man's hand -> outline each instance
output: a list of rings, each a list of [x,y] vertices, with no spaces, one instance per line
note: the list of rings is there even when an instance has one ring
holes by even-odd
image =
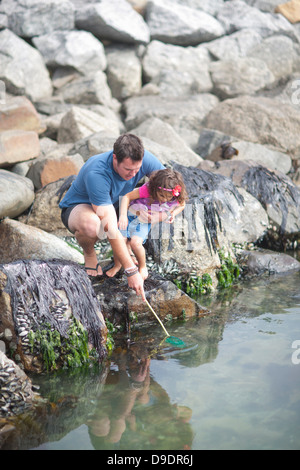
[[[139,272],[136,273],[136,274],[127,278],[128,284],[128,286],[136,291],[136,294],[141,296],[143,301],[147,300],[146,299],[145,296],[143,279],[142,278]]]
[[[137,215],[140,222],[145,223],[151,223],[151,213],[145,210],[139,210],[141,211],[137,211],[136,215]]]

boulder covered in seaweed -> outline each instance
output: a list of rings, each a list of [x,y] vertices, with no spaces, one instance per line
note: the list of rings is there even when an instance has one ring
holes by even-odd
[[[0,265],[0,333],[7,353],[27,371],[39,372],[64,367],[74,367],[83,365],[95,360],[102,361],[106,354],[106,341],[107,329],[102,315],[100,306],[90,281],[84,270],[75,263],[57,260],[48,261],[34,260],[20,260],[12,263]]]
[[[287,248],[300,238],[300,188],[286,175],[273,169],[268,168],[253,161],[232,161],[214,163],[210,162],[201,162],[198,167],[207,169],[207,164],[209,163],[209,170],[213,173],[229,177],[238,188],[243,188],[257,200],[259,201],[266,212],[269,220],[268,228],[262,240],[271,248],[281,250]],[[255,215],[251,208],[250,213],[255,223]]]
[[[192,167],[187,167],[177,164],[173,164],[174,169],[181,172],[189,195],[189,199],[183,212],[176,217],[173,224],[159,224],[151,228],[151,233],[148,242],[149,249],[153,254],[155,260],[162,263],[169,259],[174,259],[187,272],[196,271],[200,274],[207,273],[211,274],[214,282],[216,268],[220,267],[219,251],[223,249],[232,254],[232,243],[253,243],[265,234],[268,226],[268,217],[260,202],[242,188],[237,188],[231,179],[220,174]]]

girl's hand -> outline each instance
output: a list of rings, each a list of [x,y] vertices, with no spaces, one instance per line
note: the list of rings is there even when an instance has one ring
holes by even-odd
[[[127,216],[123,216],[121,215],[119,219],[119,229],[122,230],[126,230],[126,229],[128,225],[128,220]]]
[[[172,212],[171,215],[164,221],[169,224],[170,224],[174,222],[174,215]]]

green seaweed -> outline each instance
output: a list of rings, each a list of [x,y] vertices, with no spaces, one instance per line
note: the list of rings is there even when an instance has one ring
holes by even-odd
[[[77,319],[73,318],[70,323],[68,331],[67,337],[64,337],[56,330],[51,329],[51,325],[47,323],[43,324],[41,329],[35,331],[31,330],[28,335],[31,353],[39,352],[41,356],[46,369],[48,371],[57,369],[58,361],[63,359],[63,366],[72,368],[82,366],[91,360],[93,355],[92,351],[89,351],[88,340],[88,336],[87,332],[82,325]]]
[[[221,263],[221,267],[216,273],[218,281],[218,288],[223,289],[231,286],[234,282],[234,281],[238,279],[240,275],[240,269],[238,264],[234,263],[232,259],[230,254],[226,255],[223,249],[219,251],[219,256]]]
[[[113,324],[107,319],[105,319],[105,322],[107,327],[108,333],[107,332],[106,346],[108,351],[111,352],[114,348],[115,342],[113,336],[116,331],[117,331]]]
[[[176,286],[182,290],[192,298],[197,298],[200,296],[211,292],[212,284],[212,280],[209,274],[206,273],[201,276],[196,274],[192,274],[185,280],[176,280],[172,281],[176,284]]]

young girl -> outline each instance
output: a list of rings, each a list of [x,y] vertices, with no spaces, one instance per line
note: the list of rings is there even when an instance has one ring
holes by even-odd
[[[144,280],[148,277],[148,273],[146,265],[146,254],[143,246],[148,236],[152,224],[164,221],[171,224],[174,220],[174,217],[184,209],[187,198],[187,194],[181,174],[179,172],[169,169],[164,169],[152,173],[148,182],[142,186],[133,190],[122,197],[119,220],[119,229],[122,234],[127,240],[129,250],[131,249],[137,260],[140,274]],[[120,269],[121,265],[115,258],[115,266],[105,273],[112,278]]]

